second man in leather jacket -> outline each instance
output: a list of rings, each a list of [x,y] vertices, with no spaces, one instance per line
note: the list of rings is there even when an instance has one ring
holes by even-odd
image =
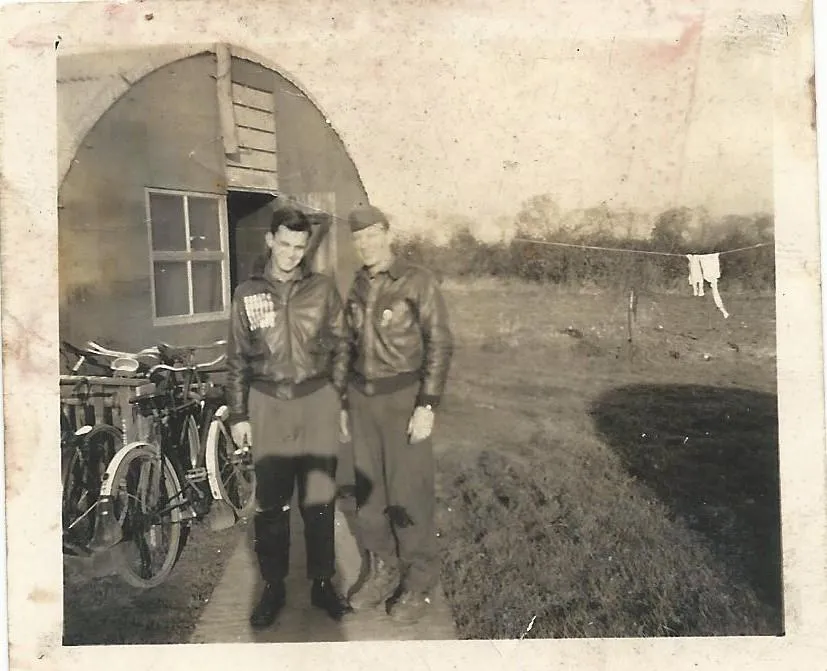
[[[434,522],[435,486],[434,460],[431,432],[445,386],[453,349],[446,306],[435,277],[426,269],[410,263],[392,254],[388,221],[380,209],[370,206],[354,211],[349,217],[355,245],[365,265],[357,274],[346,305],[352,344],[348,399],[350,411],[357,482],[358,523],[362,544],[369,551],[370,563],[367,579],[349,603],[357,610],[375,608],[389,603],[392,618],[401,623],[415,622],[428,612],[439,571]]]

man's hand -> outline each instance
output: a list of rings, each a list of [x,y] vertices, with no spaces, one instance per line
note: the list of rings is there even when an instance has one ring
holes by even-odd
[[[350,441],[349,420],[348,414],[347,410],[341,410],[339,420],[340,420],[339,429],[339,442],[346,443]]]
[[[245,420],[234,423],[230,428],[232,439],[238,448],[242,448],[249,447],[252,443],[250,422]]]
[[[434,423],[434,413],[432,409],[422,406],[416,406],[409,422],[408,429],[409,443],[414,444],[420,442],[428,438],[431,434]]]

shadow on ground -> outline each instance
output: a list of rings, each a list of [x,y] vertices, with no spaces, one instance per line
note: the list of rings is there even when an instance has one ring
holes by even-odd
[[[694,529],[706,535],[716,553],[735,574],[744,576],[759,597],[778,614],[778,630],[782,630],[782,598],[777,399],[775,395],[748,390],[688,385],[633,385],[614,389],[602,395],[592,404],[591,413],[597,427],[629,472],[647,486],[680,517]]]

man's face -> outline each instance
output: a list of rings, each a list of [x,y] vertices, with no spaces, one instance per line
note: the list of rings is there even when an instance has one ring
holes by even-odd
[[[300,231],[294,231],[282,226],[273,234],[269,232],[266,235],[266,242],[272,253],[272,257],[277,268],[285,273],[290,273],[299,265],[306,250],[309,238],[309,233]]]
[[[391,258],[390,232],[380,223],[378,223],[353,233],[353,240],[357,251],[362,259],[365,266],[370,267],[381,265]]]

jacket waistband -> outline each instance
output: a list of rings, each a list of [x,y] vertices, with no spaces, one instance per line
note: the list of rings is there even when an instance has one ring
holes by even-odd
[[[365,395],[369,396],[392,393],[408,387],[421,381],[421,375],[419,371],[413,371],[395,375],[393,376],[368,380],[362,375],[358,373],[351,373],[350,382],[356,389]]]
[[[330,383],[329,379],[325,377],[315,377],[297,383],[292,381],[284,381],[276,382],[268,380],[253,380],[249,386],[266,395],[282,400],[291,400],[304,397],[320,390]]]

